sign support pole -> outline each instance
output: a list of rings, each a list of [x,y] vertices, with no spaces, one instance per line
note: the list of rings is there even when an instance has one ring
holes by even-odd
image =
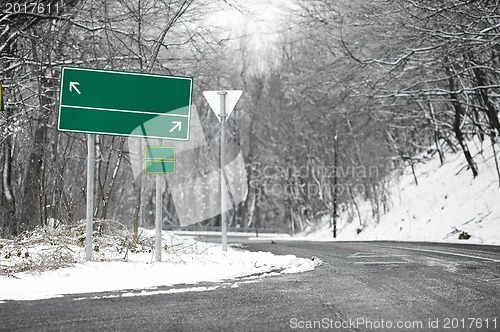
[[[335,127],[334,146],[334,171],[335,169],[334,176],[334,189],[333,196],[334,194],[333,201],[333,238],[337,238],[337,215],[338,201],[337,192],[338,176],[337,172],[338,162],[338,140],[337,131]]]
[[[155,262],[161,262],[162,246],[162,183],[162,179],[160,174],[156,174],[155,178],[156,182],[155,195],[155,238]],[[158,145],[162,145],[162,140],[158,139]]]
[[[93,217],[94,182],[95,162],[95,134],[88,134],[87,137],[88,148],[87,165],[87,182],[86,205],[86,232],[85,253],[85,257],[86,261],[90,261],[92,258],[92,247]]]
[[[225,186],[224,186],[226,157],[225,154],[225,144],[226,136],[225,138],[226,112],[226,91],[219,92],[220,98],[220,108],[221,136],[220,149],[221,147],[220,155],[221,167],[220,165],[221,173],[220,191],[221,213],[221,219],[222,241],[222,250],[227,252],[227,230],[226,213],[224,212],[224,208],[226,204],[225,199]]]
[[[227,178],[225,169],[226,163],[226,154],[225,150],[226,140],[226,122],[239,99],[242,93],[242,90],[230,90],[226,91],[204,91],[203,94],[212,109],[221,123],[220,128],[220,168],[221,172],[220,177],[220,196],[221,216],[222,250],[227,252],[227,216],[224,210],[226,206],[226,195],[230,194],[229,183],[226,183]]]

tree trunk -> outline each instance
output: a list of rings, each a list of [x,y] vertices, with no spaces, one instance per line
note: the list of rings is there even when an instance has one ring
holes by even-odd
[[[103,206],[102,210],[101,219],[105,220],[107,216],[107,211],[109,202],[111,195],[116,183],[116,179],[120,168],[123,157],[125,139],[121,137],[120,142],[119,153],[117,158],[117,162],[116,162],[111,179],[111,181],[106,192],[106,193],[103,198]]]
[[[30,153],[23,183],[23,190],[21,218],[19,222],[29,229],[43,222],[37,222],[37,220],[41,215],[40,207],[41,191],[41,183],[43,160],[43,144],[45,140],[45,125],[41,123],[37,123],[33,139],[34,144]]]
[[[488,91],[485,87],[488,84],[486,76],[483,70],[477,66],[474,66],[473,72],[479,87],[484,87],[478,90],[478,92],[481,102],[485,108],[485,112],[489,121],[489,123],[492,129],[496,130],[499,135],[500,133],[500,123],[498,117],[498,113],[490,99],[488,95]]]
[[[466,143],[465,143],[463,135],[461,128],[462,119],[465,113],[465,111],[462,105],[459,101],[457,94],[452,91],[456,91],[456,84],[454,79],[452,75],[451,69],[447,66],[446,70],[448,74],[448,78],[450,91],[450,98],[455,111],[455,115],[453,129],[456,137],[462,149],[470,169],[473,174],[474,178],[478,175],[478,170],[476,165]]]
[[[9,135],[4,141],[4,152],[2,176],[2,204],[3,232],[0,236],[12,235],[14,236],[18,235],[18,221],[16,217],[16,205],[15,198],[12,186],[12,165],[13,161],[12,154],[13,136]],[[9,117],[9,112],[6,108],[7,117]]]
[[[141,175],[136,178],[135,192],[135,206],[132,223],[133,223],[133,239],[134,243],[137,243],[138,237],[139,219],[139,215],[141,208],[142,186],[142,175]]]

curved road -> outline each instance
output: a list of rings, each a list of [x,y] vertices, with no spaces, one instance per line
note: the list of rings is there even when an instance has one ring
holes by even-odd
[[[12,301],[0,304],[0,331],[314,331],[500,331],[500,247],[451,244],[384,242],[338,242],[332,243],[251,241],[239,239],[249,250],[270,251],[277,254],[291,254],[308,258],[316,256],[326,263],[311,272],[263,278],[254,277],[235,281],[197,285],[207,287],[210,291],[177,293],[170,287],[163,288],[164,294],[129,297],[122,296],[125,292],[87,294],[37,301]],[[192,285],[179,285],[177,289],[193,287]]]

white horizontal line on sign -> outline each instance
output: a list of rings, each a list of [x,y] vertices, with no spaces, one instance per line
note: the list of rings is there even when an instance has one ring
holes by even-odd
[[[82,106],[64,105],[59,106],[62,107],[80,109],[98,110],[102,111],[121,112],[129,113],[146,114],[165,116],[169,116],[184,117],[189,118],[189,115],[185,115],[166,113],[159,113],[155,112],[137,111],[130,110],[112,109],[102,108],[88,107]]]

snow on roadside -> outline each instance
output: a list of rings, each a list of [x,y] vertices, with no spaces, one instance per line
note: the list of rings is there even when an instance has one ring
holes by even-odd
[[[97,259],[102,261],[83,262],[83,247],[74,246],[66,253],[73,252],[76,263],[66,267],[48,270],[31,270],[23,272],[12,272],[0,274],[0,302],[7,300],[32,300],[59,297],[69,294],[74,294],[137,289],[149,289],[161,286],[171,286],[181,284],[194,284],[202,282],[218,282],[253,275],[263,276],[308,271],[321,264],[322,261],[299,258],[292,255],[276,255],[266,252],[251,252],[229,247],[227,252],[222,252],[220,245],[200,242],[188,237],[178,238],[167,232],[163,232],[163,240],[166,245],[162,254],[162,262],[153,262],[154,254],[151,250],[142,250],[125,253],[118,250],[115,243],[101,248]],[[0,266],[6,266],[11,259],[23,260],[41,257],[37,252],[51,248],[45,242],[37,246],[22,250],[20,256],[14,255],[7,260],[4,255],[6,246],[0,258]],[[191,287],[188,291],[205,291],[218,288]],[[144,238],[150,238],[151,232],[145,231]],[[143,295],[152,295],[158,292],[143,292]],[[161,292],[174,293],[175,289]],[[29,252],[29,256],[24,257],[24,251]],[[127,261],[123,261],[124,255],[127,255]]]
[[[416,185],[410,169],[406,169],[403,175],[395,181],[390,193],[392,201],[389,212],[381,216],[379,223],[375,221],[371,213],[371,207],[368,202],[359,202],[364,227],[358,235],[360,224],[357,218],[351,223],[346,222],[347,218],[341,215],[337,240],[381,240],[449,242],[500,245],[500,188],[495,166],[493,151],[489,142],[482,143],[471,140],[469,147],[479,170],[479,175],[474,179],[461,152],[447,154],[444,165],[441,165],[437,155],[427,162],[416,166],[416,173],[419,185]],[[327,222],[314,231],[302,234],[298,238],[313,240],[332,240],[332,231]],[[463,231],[472,236],[467,240],[462,240],[458,237]]]

